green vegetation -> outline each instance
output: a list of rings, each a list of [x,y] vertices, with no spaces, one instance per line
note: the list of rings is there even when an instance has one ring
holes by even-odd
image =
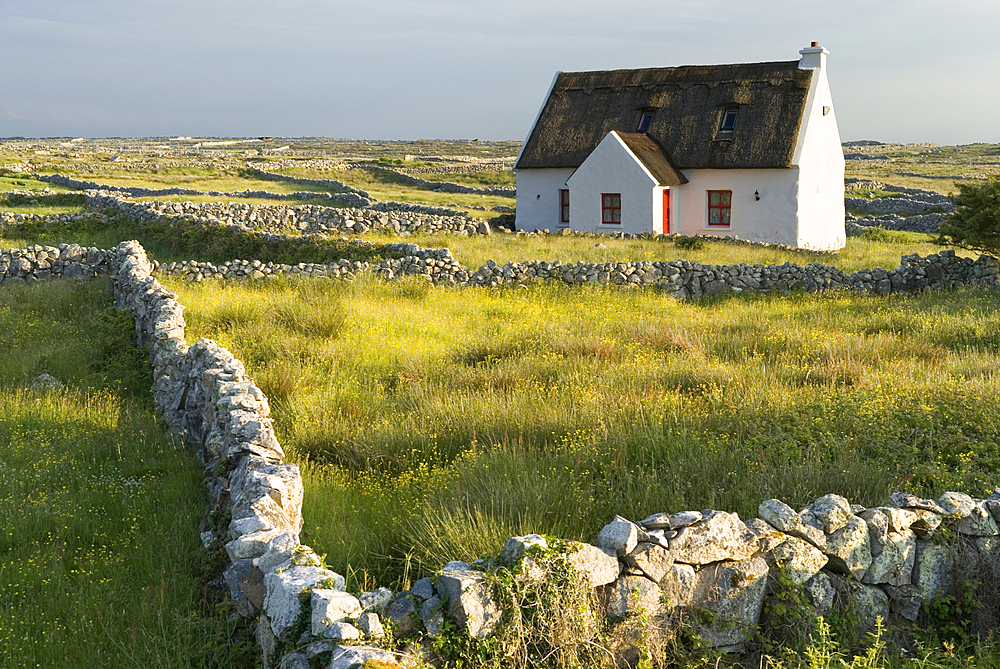
[[[279,436],[288,454],[304,467],[308,540],[338,571],[362,573],[380,583],[397,583],[403,574],[430,571],[450,559],[470,560],[495,550],[507,536],[535,532],[589,541],[613,512],[637,518],[656,512],[720,507],[752,518],[760,501],[776,496],[796,506],[833,491],[863,505],[881,504],[894,489],[934,495],[949,488],[983,496],[996,484],[998,408],[975,400],[996,393],[1000,319],[997,294],[974,290],[876,299],[846,295],[748,296],[687,305],[655,292],[541,286],[519,290],[434,289],[419,283],[387,284],[364,278],[350,285],[321,281],[242,286],[170,284],[185,305],[189,340],[207,335],[231,349],[271,399]]]
[[[144,353],[132,345],[130,317],[109,305],[104,280],[80,284],[53,284],[29,288],[0,286],[0,344],[6,353],[0,360],[0,461],[4,484],[0,492],[0,516],[5,520],[0,536],[0,667],[96,667],[100,666],[253,667],[259,657],[247,633],[231,626],[220,597],[205,585],[214,577],[195,530],[207,504],[201,484],[201,470],[193,456],[165,437],[149,403],[150,372]],[[66,390],[31,390],[31,380],[44,371],[66,383]]]
[[[940,227],[940,238],[943,243],[948,243],[995,255],[1000,254],[1000,175],[977,185],[959,184],[960,193],[953,199],[955,207],[954,212],[946,218]]]

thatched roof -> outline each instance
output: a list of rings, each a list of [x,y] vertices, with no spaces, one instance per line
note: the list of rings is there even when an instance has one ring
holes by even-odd
[[[566,73],[560,73],[514,168],[578,167],[609,132],[634,133],[644,112],[654,113],[646,135],[658,145],[675,168],[773,168],[790,167],[813,71],[798,68],[799,61],[782,62]],[[726,109],[739,109],[733,133],[718,133]]]

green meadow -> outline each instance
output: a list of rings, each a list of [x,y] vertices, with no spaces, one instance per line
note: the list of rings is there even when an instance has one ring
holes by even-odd
[[[454,559],[470,560],[495,552],[509,535],[539,532],[588,542],[615,512],[637,520],[655,512],[717,507],[753,517],[760,501],[774,497],[803,505],[831,491],[864,505],[882,505],[895,489],[935,496],[949,489],[984,497],[997,485],[999,408],[981,400],[1000,390],[1000,318],[997,294],[978,289],[873,299],[846,294],[734,297],[684,304],[656,291],[548,286],[500,290],[435,288],[419,283],[386,284],[365,276],[352,284],[319,280],[241,285],[168,283],[187,307],[188,338],[211,337],[235,353],[270,399],[280,441],[305,474],[306,540],[359,586],[398,585]]]

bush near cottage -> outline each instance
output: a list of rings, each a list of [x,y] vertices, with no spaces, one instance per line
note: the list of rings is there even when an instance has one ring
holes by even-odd
[[[994,255],[1000,255],[1000,176],[995,176],[985,182],[973,184],[963,183],[958,184],[959,194],[953,197],[955,209],[940,226],[940,239],[941,243],[959,246]]]

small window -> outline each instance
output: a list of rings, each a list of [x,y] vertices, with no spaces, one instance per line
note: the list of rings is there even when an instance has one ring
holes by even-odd
[[[738,109],[727,109],[724,114],[719,131],[721,133],[732,133],[734,130],[738,114]]]
[[[621,220],[621,195],[606,193],[602,195],[602,224],[620,224]]]
[[[731,205],[732,191],[708,191],[708,225],[712,227],[729,227],[731,220]]]
[[[570,220],[569,189],[560,189],[560,222],[564,224],[568,224]]]
[[[643,133],[647,131],[651,124],[653,117],[653,112],[644,112],[640,120],[638,125],[637,132]]]

